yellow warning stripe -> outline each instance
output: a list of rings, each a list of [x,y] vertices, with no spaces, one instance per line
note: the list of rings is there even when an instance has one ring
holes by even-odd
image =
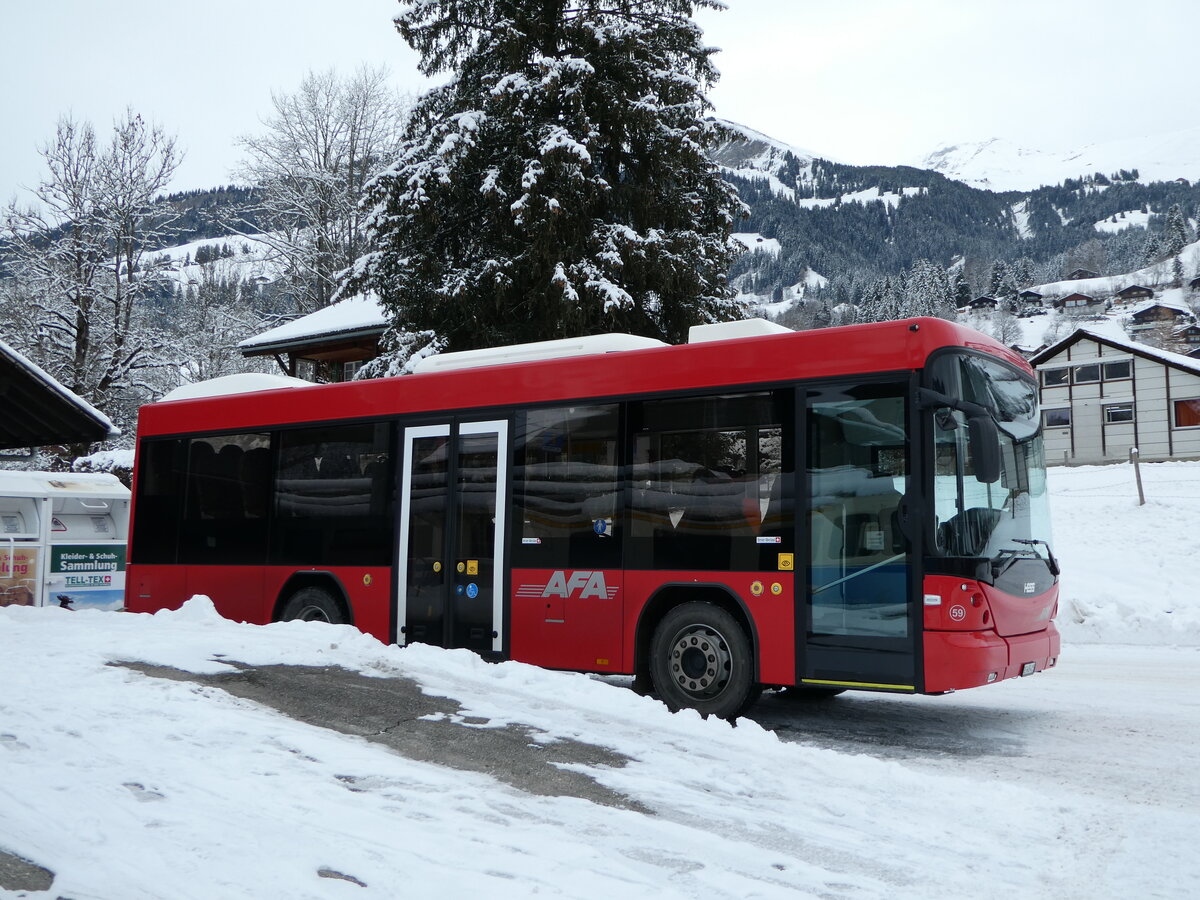
[[[827,680],[813,679],[802,679],[802,684],[844,687],[874,688],[877,689],[901,691],[914,691],[915,687],[911,685],[890,684]]]

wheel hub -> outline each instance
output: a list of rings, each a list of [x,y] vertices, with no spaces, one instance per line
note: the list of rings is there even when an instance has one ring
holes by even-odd
[[[712,698],[723,691],[728,682],[731,670],[731,656],[725,638],[712,627],[704,625],[690,625],[680,630],[671,642],[669,654],[669,668],[671,676],[682,690],[695,697]]]

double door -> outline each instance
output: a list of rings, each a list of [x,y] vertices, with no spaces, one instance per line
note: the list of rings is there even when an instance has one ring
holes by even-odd
[[[404,428],[403,441],[396,608],[398,628],[397,641],[402,645],[416,642],[488,653],[503,650],[504,533],[508,470],[508,421],[500,420],[477,422],[447,422]]]

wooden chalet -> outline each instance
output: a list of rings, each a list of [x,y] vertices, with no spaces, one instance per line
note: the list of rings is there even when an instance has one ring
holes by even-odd
[[[1085,312],[1101,310],[1105,305],[1104,301],[1082,293],[1075,293],[1053,300],[1053,308],[1069,312]]]
[[[994,297],[987,295],[982,295],[968,302],[967,308],[972,310],[993,309],[997,307],[998,301]]]
[[[1132,328],[1146,328],[1161,325],[1178,325],[1188,323],[1194,318],[1188,308],[1160,301],[1147,303],[1131,311],[1129,318]]]
[[[1069,273],[1064,280],[1079,280],[1090,279],[1099,277],[1099,274],[1093,271],[1080,268]]]
[[[1153,298],[1155,291],[1150,288],[1135,284],[1122,289],[1116,293],[1116,297],[1123,302],[1128,302],[1144,300]]]
[[[273,356],[284,374],[318,382],[336,382],[352,380],[359,366],[379,356],[379,341],[388,325],[386,313],[374,298],[351,297],[308,315],[272,328],[241,342],[238,347],[244,357]]]

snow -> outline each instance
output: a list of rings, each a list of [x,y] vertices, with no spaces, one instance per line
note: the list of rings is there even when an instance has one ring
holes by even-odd
[[[269,282],[279,277],[285,268],[283,262],[275,257],[270,243],[279,241],[277,236],[258,234],[228,234],[220,237],[199,239],[147,254],[147,261],[151,264],[165,260],[166,265],[158,270],[158,274],[182,288],[200,284],[206,276],[216,279],[232,279]],[[226,247],[232,252],[232,256],[215,259],[202,265],[194,262],[200,248],[219,252]]]
[[[0,355],[7,358],[16,366],[23,369],[47,388],[62,397],[70,404],[91,418],[97,423],[108,430],[110,437],[118,436],[121,432],[108,416],[64,386],[39,366],[18,352],[5,342],[0,339]]]
[[[735,728],[637,696],[617,680],[550,672],[515,663],[487,664],[465,651],[387,647],[349,627],[287,622],[260,628],[219,619],[207,598],[195,598],[177,612],[142,615],[13,607],[0,609],[0,712],[0,847],[54,872],[52,890],[14,895],[110,900],[291,897],[498,896],[958,898],[1194,897],[1200,884],[1200,862],[1192,847],[1200,803],[1191,755],[1200,735],[1200,596],[1194,589],[1194,525],[1200,502],[1200,462],[1143,465],[1148,503],[1138,507],[1130,466],[1055,468],[1050,476],[1062,577],[1062,663],[1049,673],[939,698],[852,694],[810,708],[767,698]],[[429,695],[455,698],[462,708],[444,719],[466,730],[525,725],[535,748],[579,740],[629,757],[626,766],[563,763],[629,800],[623,809],[575,797],[534,795],[490,775],[408,758],[376,743],[303,722],[209,684],[159,678],[113,664],[125,660],[211,675],[270,665],[341,667],[375,678],[413,677]]]
[[[372,295],[356,295],[342,300],[315,312],[260,333],[239,343],[237,347],[244,349],[319,336],[324,336],[360,330],[386,327],[389,320],[386,312],[376,297]]]
[[[797,206],[810,209],[831,207],[838,204],[851,203],[857,203],[863,205],[874,202],[881,202],[890,208],[895,208],[903,198],[918,195],[926,189],[918,187],[904,187],[901,194],[893,192],[883,192],[877,186],[859,191],[848,193],[835,198],[805,198],[797,201]]]
[[[1082,293],[1095,297],[1110,296],[1130,285],[1140,285],[1157,288],[1171,283],[1174,277],[1172,258],[1126,274],[1085,279],[1065,280],[1030,287],[1048,299],[1066,296],[1072,293]],[[1196,271],[1200,266],[1200,241],[1187,244],[1178,256],[1185,272]]]
[[[767,238],[757,233],[732,233],[731,238],[742,245],[750,252],[761,252],[770,255],[777,256],[781,250],[780,242],[774,238]]]
[[[1140,210],[1129,210],[1121,212],[1094,224],[1095,230],[1107,233],[1117,233],[1129,228],[1148,228],[1151,213]]]
[[[158,402],[164,402],[274,390],[295,388],[312,387],[314,383],[293,377],[263,373],[240,373],[183,385],[165,394]]]
[[[1013,205],[1011,209],[1014,219],[1015,225],[1018,235],[1022,239],[1028,239],[1034,237],[1033,232],[1029,225],[1029,221],[1028,200]]]
[[[1194,151],[1200,136],[1200,125],[1180,130],[1155,134],[1142,133],[1077,148],[1056,149],[1024,148],[1001,138],[941,148],[914,163],[915,167],[930,169],[973,186],[998,191],[1018,191],[1062,183],[1066,179],[1092,175],[1098,172],[1110,176],[1122,169],[1138,169],[1140,182],[1169,181],[1182,177],[1194,181],[1200,178],[1200,159]]]

